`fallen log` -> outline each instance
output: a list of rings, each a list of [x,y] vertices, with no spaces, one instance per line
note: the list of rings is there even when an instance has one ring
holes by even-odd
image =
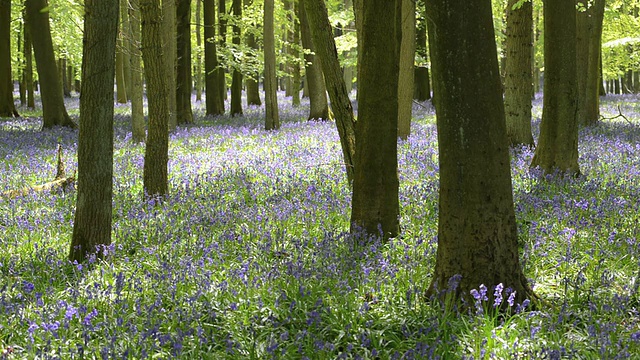
[[[58,155],[56,171],[56,176],[54,180],[40,185],[31,186],[27,186],[20,189],[10,190],[0,193],[0,198],[11,199],[18,197],[25,196],[31,193],[35,192],[54,191],[61,190],[64,192],[75,183],[75,176],[66,177],[65,173],[65,169],[62,157],[62,147],[58,144],[57,155]]]

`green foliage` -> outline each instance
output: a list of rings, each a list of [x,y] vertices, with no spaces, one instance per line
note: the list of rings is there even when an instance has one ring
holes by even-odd
[[[636,40],[640,35],[640,18],[638,12],[638,8],[640,4],[637,0],[619,1],[607,1],[605,10],[602,41],[603,41],[602,49],[603,75],[604,79],[612,79],[620,77],[628,70],[636,70],[640,69],[640,57],[638,53],[640,46]]]

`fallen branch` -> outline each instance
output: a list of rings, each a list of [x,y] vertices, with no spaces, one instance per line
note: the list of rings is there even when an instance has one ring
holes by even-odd
[[[53,181],[48,182],[44,184],[33,186],[28,186],[21,189],[11,190],[0,193],[0,198],[12,199],[18,197],[27,195],[34,192],[54,191],[60,189],[64,192],[69,187],[75,183],[75,176],[66,177],[64,163],[62,159],[62,149],[60,145],[58,145],[58,158],[57,163],[56,176]]]
[[[626,122],[632,126],[635,126],[626,116],[622,114],[620,105],[619,104],[617,105],[618,111],[618,115],[611,117],[608,118],[603,116],[603,115],[600,116],[600,120],[612,120],[620,117],[624,119]]]

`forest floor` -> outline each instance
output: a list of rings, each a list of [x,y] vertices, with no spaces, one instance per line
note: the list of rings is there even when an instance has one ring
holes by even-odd
[[[580,131],[580,178],[542,177],[528,166],[534,153],[525,148],[512,151],[512,175],[522,263],[535,292],[545,301],[539,310],[515,303],[508,318],[497,314],[487,302],[465,312],[447,311],[424,299],[434,265],[437,240],[438,158],[435,116],[429,103],[415,105],[411,137],[398,145],[402,237],[386,243],[358,243],[347,234],[351,196],[346,181],[334,122],[305,121],[309,103],[295,109],[280,96],[281,130],[264,132],[262,108],[245,108],[245,117],[204,117],[202,103],[193,102],[196,124],[179,128],[170,135],[169,162],[170,196],[160,204],[145,202],[141,193],[144,145],[131,142],[129,105],[117,105],[115,118],[113,244],[106,249],[108,259],[78,265],[67,262],[75,203],[75,191],[33,193],[11,199],[0,199],[0,354],[0,358],[179,358],[192,359],[285,358],[333,359],[337,358],[548,359],[640,358],[639,270],[640,264],[640,98],[633,96],[609,96],[602,99],[602,113],[607,117],[625,114]],[[77,168],[77,131],[60,128],[41,132],[41,114],[18,108],[25,118],[0,120],[0,192],[50,182],[56,173],[56,146],[62,144],[68,175]],[[541,100],[536,100],[534,108],[535,137],[541,114]],[[67,105],[77,121],[78,99],[72,98]]]

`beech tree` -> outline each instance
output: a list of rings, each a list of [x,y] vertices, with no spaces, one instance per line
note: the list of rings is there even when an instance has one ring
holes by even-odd
[[[11,20],[11,0],[0,0],[0,117],[18,117],[19,115],[15,107],[13,96],[13,86],[11,68],[10,26]]]
[[[265,109],[266,113],[265,120],[265,130],[274,130],[279,129],[280,125],[279,118],[277,98],[276,60],[275,53],[274,4],[274,0],[264,0],[264,69],[265,77],[264,81],[265,95]]]
[[[215,38],[216,31],[215,18],[215,0],[204,0],[203,8],[204,32],[205,41],[204,45],[205,59],[205,110],[207,115],[217,115],[225,113],[222,98],[219,93],[218,78],[218,65],[217,52]]]
[[[231,97],[231,104],[230,111],[232,116],[241,115],[243,114],[242,105],[242,82],[243,76],[239,69],[235,68],[234,67],[232,76]],[[233,0],[232,4],[233,12],[237,22],[241,19],[242,13],[242,0]],[[241,44],[241,27],[236,23],[233,27],[233,44],[237,46]]]
[[[111,244],[113,170],[113,134],[114,92],[115,58],[119,4],[119,0],[85,0],[84,30],[80,111],[78,146],[78,187],[72,239],[69,255],[69,260],[82,262],[91,254],[101,250],[98,246]]]
[[[166,77],[167,87],[165,90],[168,95],[168,127],[171,132],[177,127],[177,106],[176,102],[177,98],[176,91],[177,36],[176,23],[176,0],[162,0],[161,4],[162,22],[162,30],[164,49],[163,48],[165,69],[164,76]]]
[[[191,60],[191,25],[190,21],[191,17],[191,0],[176,0],[177,9],[176,12],[177,26],[177,36],[176,87],[175,91],[176,95],[176,119],[178,124],[190,124],[194,122],[191,104],[192,83]]]
[[[255,105],[259,106],[262,104],[261,99],[259,93],[259,81],[260,75],[258,71],[252,71],[251,76],[247,76],[245,80],[246,86],[247,105]],[[250,54],[245,54],[245,55],[254,57],[258,52],[259,49],[254,32],[249,32],[246,36],[246,45],[256,53]],[[245,8],[249,8],[252,4],[254,0],[244,0],[244,4]]]
[[[325,120],[329,120],[329,110],[327,98],[327,91],[319,57],[315,53],[315,47],[313,43],[304,5],[300,7],[300,25],[301,39],[303,47],[306,50],[304,55],[305,63],[305,81],[307,85],[309,95],[310,109],[308,119]]]
[[[131,63],[131,109],[132,139],[136,142],[144,142],[146,138],[143,97],[143,93],[141,57],[141,32],[139,0],[129,0],[129,17],[132,40],[131,53],[130,59]]]
[[[440,179],[439,198],[438,243],[435,268],[428,294],[437,295],[448,288],[450,278],[460,277],[458,285],[452,295],[457,298],[469,298],[470,290],[476,289],[482,284],[489,287],[502,283],[505,287],[516,291],[516,301],[521,302],[533,295],[519,262],[517,231],[513,200],[504,110],[490,0],[480,0],[469,2],[442,0],[426,0],[430,34],[429,41],[433,75],[438,137]]]
[[[62,85],[59,80],[50,29],[47,0],[26,0],[25,2],[27,21],[32,41],[38,75],[43,111],[43,129],[58,126],[64,126],[76,128],[77,126],[70,118],[65,108],[63,94]]]
[[[407,139],[410,134],[414,87],[414,68],[416,44],[416,16],[415,18],[416,7],[415,0],[402,0],[402,13],[401,17],[402,25],[402,41],[400,49],[400,59],[398,95],[399,106],[398,121],[398,136],[403,139]]]
[[[557,171],[569,175],[576,175],[580,173],[578,162],[578,124],[576,116],[577,106],[576,98],[577,86],[576,53],[576,3],[572,1],[545,0],[543,10],[544,14],[544,59],[545,67],[542,121],[540,127],[540,135],[534,156],[530,167],[539,167],[544,173],[553,173]]]

